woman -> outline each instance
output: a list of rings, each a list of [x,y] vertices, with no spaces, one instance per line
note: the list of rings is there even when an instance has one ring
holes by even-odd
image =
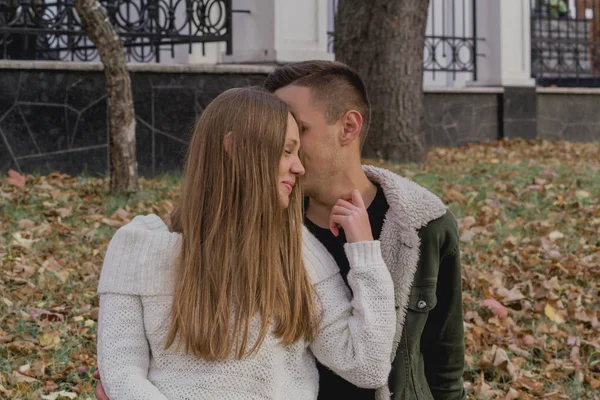
[[[315,237],[303,229],[299,178],[305,173],[299,157],[299,130],[285,103],[270,94],[254,89],[232,89],[220,95],[206,108],[198,122],[188,150],[180,203],[173,214],[171,231],[157,215],[138,217],[115,233],[107,251],[99,285],[100,305],[98,340],[98,360],[104,386],[110,399],[315,399],[319,382],[314,357],[349,381],[364,387],[380,387],[387,381],[395,322],[393,285],[377,241],[373,241],[365,207],[357,190],[351,203],[340,199],[331,215],[332,229],[344,228],[348,241],[346,251],[351,267],[348,279],[355,298],[351,297],[331,256]]]

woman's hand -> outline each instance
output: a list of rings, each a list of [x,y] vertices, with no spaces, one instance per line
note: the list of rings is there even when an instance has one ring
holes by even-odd
[[[95,391],[95,395],[97,399],[98,400],[110,400],[106,394],[103,387],[98,369],[93,375],[93,378],[97,379],[98,381]]]
[[[367,211],[361,195],[357,189],[352,191],[352,203],[342,199],[337,201],[331,211],[329,224],[331,232],[337,237],[339,234],[339,227],[343,229],[348,243],[367,241],[373,241],[372,232]]]

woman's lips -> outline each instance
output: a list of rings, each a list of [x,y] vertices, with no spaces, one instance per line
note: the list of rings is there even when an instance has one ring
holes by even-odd
[[[293,183],[287,181],[283,181],[282,183],[286,188],[288,191],[289,192],[291,193],[293,189]]]

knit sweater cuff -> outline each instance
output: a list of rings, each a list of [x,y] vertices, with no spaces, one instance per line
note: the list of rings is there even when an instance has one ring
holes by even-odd
[[[364,242],[348,243],[344,245],[345,252],[350,265],[353,268],[368,267],[380,264],[385,264],[383,260],[379,241],[362,241]]]

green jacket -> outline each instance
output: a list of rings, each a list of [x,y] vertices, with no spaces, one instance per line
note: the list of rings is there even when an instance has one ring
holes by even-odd
[[[397,327],[393,353],[391,357],[392,367],[388,386],[377,390],[376,399],[413,400],[466,399],[463,383],[464,360],[465,356],[464,341],[460,258],[457,222],[438,197],[417,184],[390,171],[365,165],[364,170],[370,180],[381,185],[390,208],[387,213],[380,237],[382,253],[394,281],[396,295]]]

